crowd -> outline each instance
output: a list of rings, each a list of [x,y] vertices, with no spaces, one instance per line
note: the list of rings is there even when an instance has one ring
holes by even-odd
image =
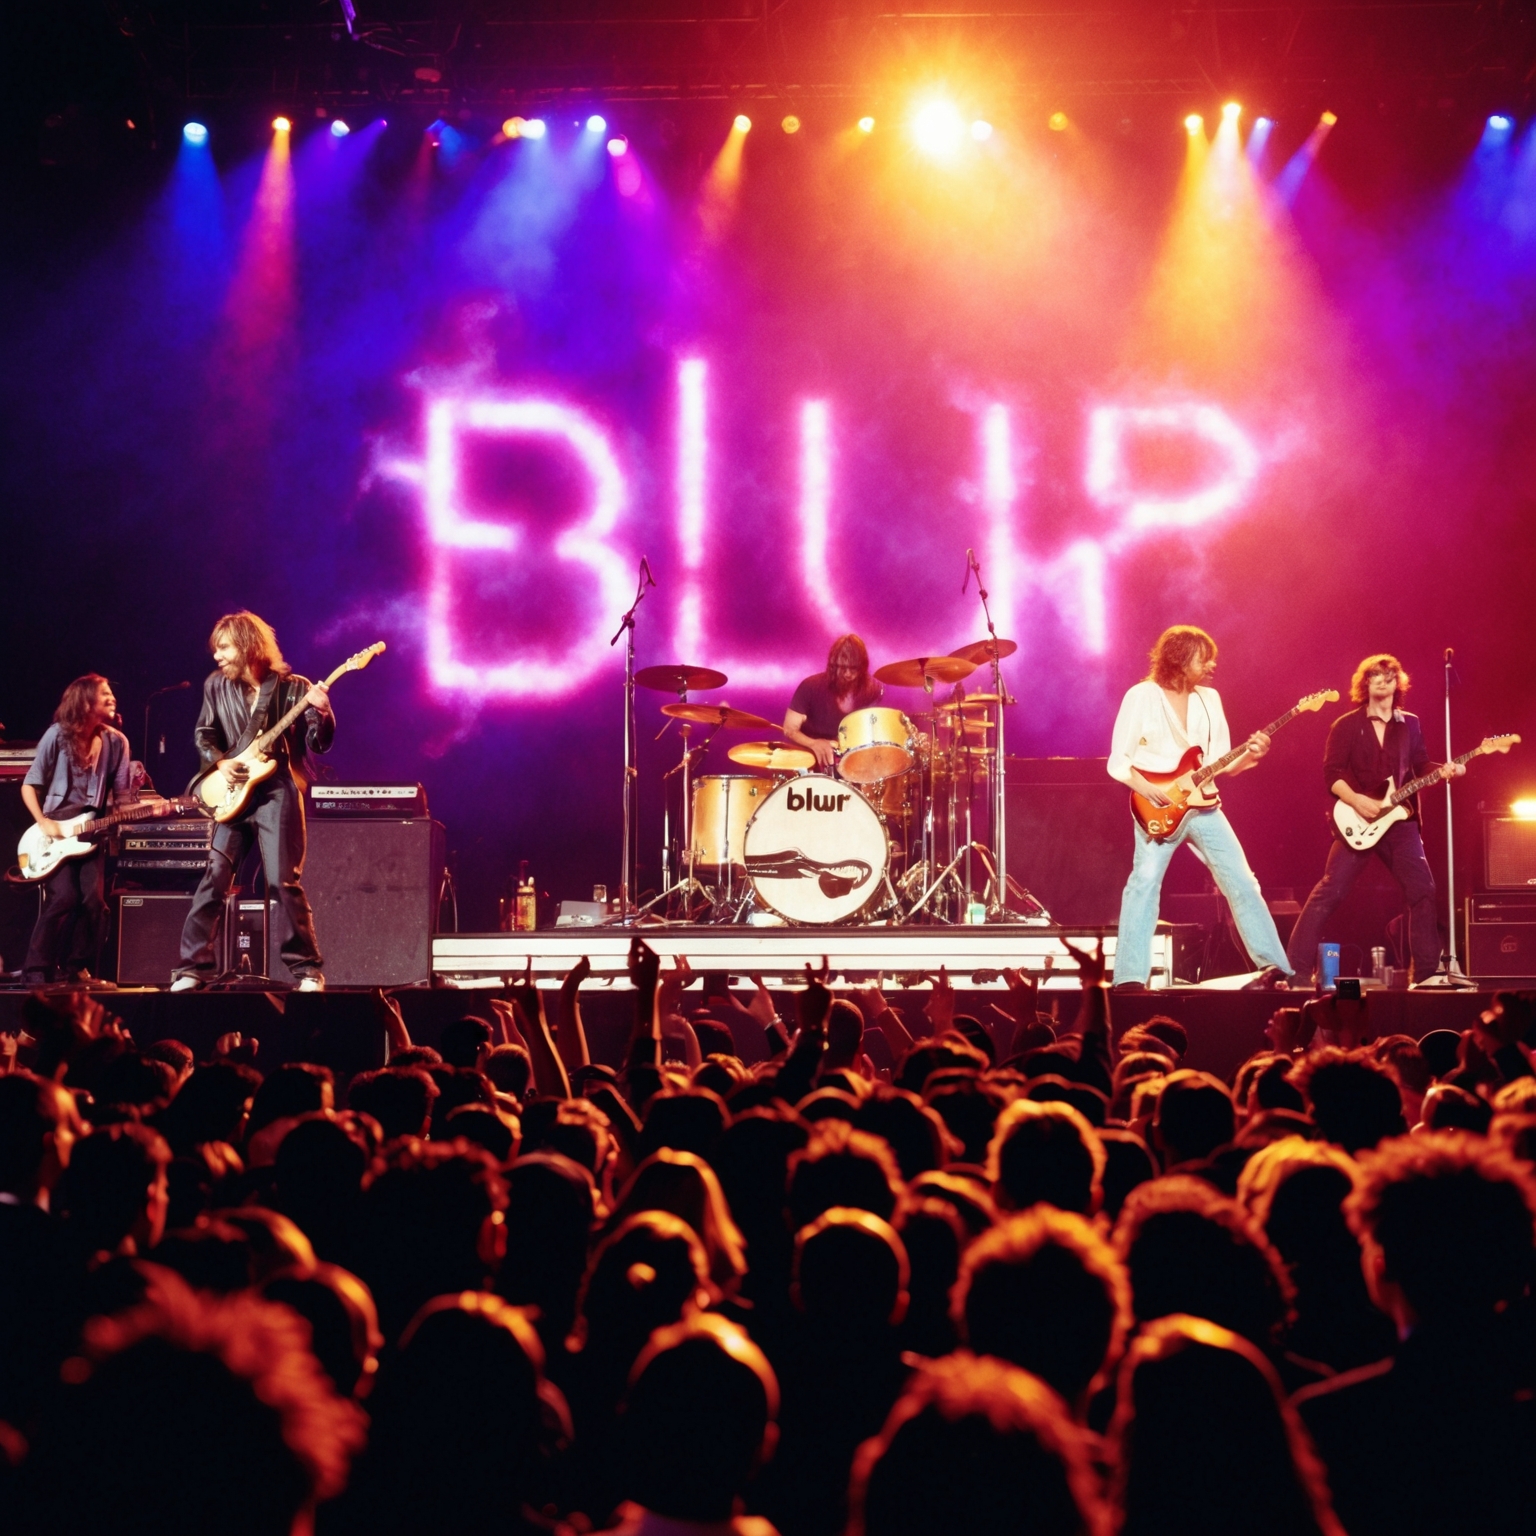
[[[1109,1535],[1380,1536],[1529,1531],[1536,1516],[1536,1073],[1536,994],[1506,994],[1467,1032],[1365,1039],[1365,1010],[1326,996],[1273,1017],[1269,1045],[1226,1082],[1182,1065],[1187,1035],[1171,1017],[1116,1031],[1101,957],[1084,953],[1077,1017],[1057,1023],[1021,975],[986,1020],[964,1015],[941,977],[920,1020],[890,1007],[877,986],[835,996],[819,975],[793,995],[689,1004],[687,963],[668,973],[639,940],[631,956],[637,1016],[621,1068],[591,1062],[580,1017],[581,966],[551,1000],[529,983],[421,1047],[391,1011],[389,1064],[343,1084],[314,1064],[255,1070],[248,1041],[226,1036],[208,1061],[171,1039],[140,1047],[85,994],[35,994],[0,1081],[0,1506],[9,1530],[369,1536],[616,1530],[627,1536]]]

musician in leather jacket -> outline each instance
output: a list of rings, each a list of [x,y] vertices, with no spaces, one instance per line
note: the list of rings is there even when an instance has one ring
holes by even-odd
[[[214,773],[301,701],[308,706],[300,720],[273,743],[269,753],[278,763],[278,771],[253,787],[244,812],[215,829],[208,865],[184,925],[179,966],[171,990],[191,990],[216,974],[215,944],[227,894],[254,841],[259,844],[268,891],[278,899],[290,931],[281,948],[282,957],[304,990],[320,990],[324,985],[323,962],[302,880],[306,843],[303,801],[303,761],[309,752],[327,752],[333,742],[335,723],[326,687],[297,676],[283,659],[272,627],[254,613],[245,611],[221,617],[209,638],[216,669],[205,681],[195,740],[204,765]]]

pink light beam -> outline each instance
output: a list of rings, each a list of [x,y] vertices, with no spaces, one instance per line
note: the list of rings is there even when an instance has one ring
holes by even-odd
[[[831,477],[830,412],[826,401],[813,400],[802,403],[801,417],[800,497],[798,514],[801,530],[801,566],[803,583],[808,600],[831,634],[845,633],[853,629],[835,595],[828,562]]]

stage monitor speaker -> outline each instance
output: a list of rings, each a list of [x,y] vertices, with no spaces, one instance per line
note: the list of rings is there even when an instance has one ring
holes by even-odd
[[[1510,901],[1497,902],[1484,898],[1466,898],[1467,972],[1474,980],[1496,982],[1536,979],[1536,903],[1520,905]]]
[[[430,979],[431,943],[444,862],[443,826],[427,818],[311,819],[303,882],[313,910],[328,986],[394,986],[424,984]],[[290,927],[275,900],[268,925],[269,975],[281,985],[295,980],[279,954]]]
[[[118,950],[116,980],[119,986],[168,986],[179,960],[182,929],[193,899],[191,894],[179,892],[133,892],[120,894],[118,909]]]
[[[1485,815],[1484,821],[1485,865],[1485,888],[1492,890],[1536,890],[1536,821],[1510,816]]]
[[[1055,922],[1075,926],[1113,926],[1118,920],[1121,896],[1131,865],[1133,842],[1125,788],[1107,777],[1103,759],[1009,759],[1006,803],[1009,873],[1042,902]]]

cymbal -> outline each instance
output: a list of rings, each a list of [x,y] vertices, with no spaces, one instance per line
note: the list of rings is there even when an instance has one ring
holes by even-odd
[[[815,763],[814,754],[804,748],[771,742],[750,742],[732,746],[726,755],[736,763],[778,772],[791,772],[812,768]]]
[[[1017,642],[1010,639],[999,638],[995,643],[989,638],[957,649],[952,655],[958,658],[968,660],[979,666],[992,660],[995,651],[996,656],[1001,659],[1013,654],[1018,650]]]
[[[687,703],[675,703],[661,706],[663,714],[693,723],[715,725],[729,729],[775,729],[772,722],[758,715],[733,708],[727,704]]]
[[[634,675],[636,684],[649,690],[676,693],[700,689],[711,689],[723,686],[728,680],[726,674],[710,668],[680,664],[662,664],[643,668]]]
[[[988,710],[997,699],[997,695],[990,693],[980,693],[968,696],[962,700],[954,700],[937,706],[937,713],[944,714]]]
[[[995,723],[985,719],[962,719],[956,721],[946,722],[946,728],[958,734],[978,734],[995,729]]]
[[[876,670],[874,675],[879,681],[895,686],[924,687],[925,679],[931,679],[934,684],[952,684],[962,680],[976,669],[976,663],[960,657],[934,655],[890,663]]]

